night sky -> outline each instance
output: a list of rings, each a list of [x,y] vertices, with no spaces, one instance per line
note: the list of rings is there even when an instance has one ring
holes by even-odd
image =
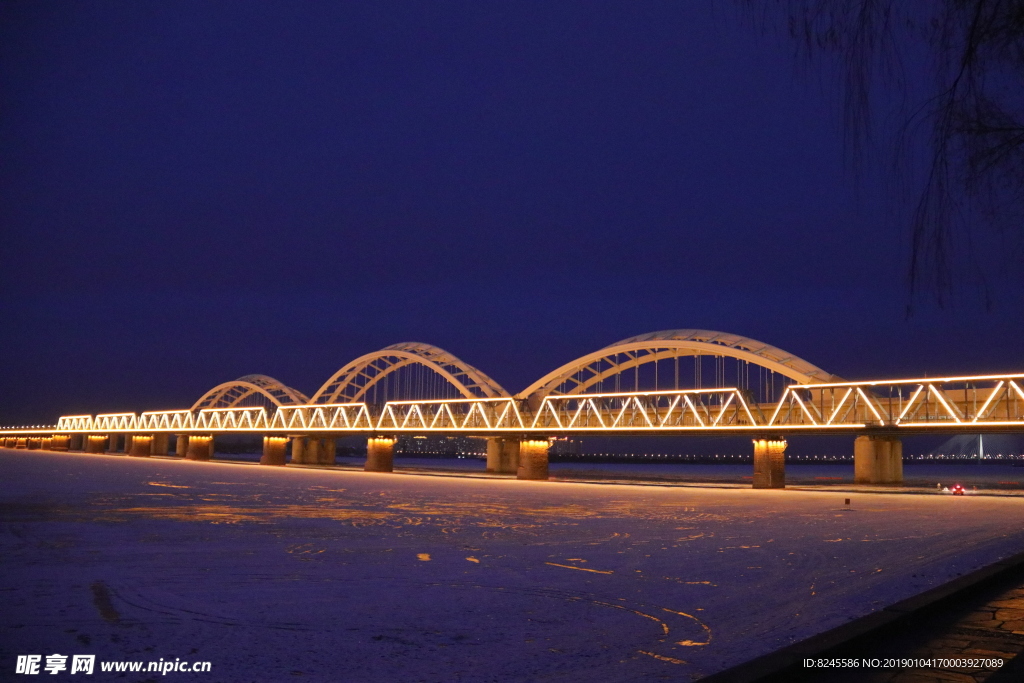
[[[4,2],[0,7],[0,424],[51,423],[62,414],[189,407],[208,387],[245,374],[266,373],[311,395],[337,368],[359,355],[401,341],[423,341],[448,349],[515,392],[563,362],[628,336],[676,327],[721,330],[761,339],[848,379],[1024,370],[1020,335],[1024,310],[1018,282],[993,272],[995,303],[988,311],[970,294],[941,309],[925,296],[908,320],[907,239],[886,188],[885,150],[857,177],[845,161],[836,72],[800,65],[788,40],[773,35],[734,2],[255,2],[236,2]]]

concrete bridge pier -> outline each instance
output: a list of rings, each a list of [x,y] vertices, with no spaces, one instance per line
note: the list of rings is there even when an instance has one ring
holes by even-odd
[[[119,449],[120,435],[115,433],[108,434],[108,440],[106,448],[106,453],[118,453]]]
[[[16,439],[15,449],[29,449],[29,439],[26,437],[20,437]]]
[[[517,471],[517,479],[524,480],[549,480],[549,462],[548,453],[550,444],[548,440],[522,440],[519,444],[519,463]]]
[[[392,437],[369,437],[367,443],[367,458],[364,468],[365,471],[379,472],[393,472],[394,447],[396,439]]]
[[[201,461],[207,461],[211,459],[213,454],[214,439],[212,435],[189,435],[187,445],[186,459]]]
[[[288,437],[272,436],[264,436],[263,443],[263,453],[260,460],[260,465],[279,466],[284,466],[286,463],[286,453],[288,441]]]
[[[188,448],[189,436],[185,434],[178,434],[176,437],[176,455],[182,458],[186,458]]]
[[[503,443],[503,439],[491,437],[487,439],[486,462],[486,471],[490,473],[498,472],[500,467],[501,455]]]
[[[854,444],[854,454],[855,484],[902,484],[903,480],[902,451],[902,441],[897,437],[861,435],[856,438]]]
[[[291,439],[291,455],[290,462],[294,464],[306,464],[306,438],[302,436],[294,436],[289,438]]]
[[[132,435],[130,442],[130,446],[127,454],[132,457],[149,457],[152,453],[152,435]]]
[[[782,438],[765,438],[753,440],[754,454],[753,488],[785,488],[785,450],[788,443]]]
[[[304,463],[314,465],[319,464],[320,460],[321,440],[314,437],[307,437],[305,441]]]
[[[86,452],[95,454],[104,453],[106,449],[107,436],[103,435],[88,435],[85,445]]]
[[[168,455],[169,445],[169,434],[165,433],[156,433],[151,436],[151,455]]]
[[[487,439],[487,459],[486,472],[514,474],[518,472],[520,452],[520,442],[519,438],[501,437],[492,437]]]
[[[68,449],[72,451],[84,451],[84,435],[80,433],[76,433],[71,435],[70,434]]]
[[[29,450],[35,450],[40,449],[41,439],[34,437],[27,438],[26,448]]]
[[[318,464],[331,466],[336,464],[336,439],[333,437],[319,439],[320,443],[318,449]]]
[[[295,464],[324,465],[331,465],[335,464],[336,444],[334,438],[324,438],[304,436],[292,436],[291,462]]]
[[[50,446],[51,450],[59,452],[65,452],[69,450],[70,435],[55,435],[51,437],[51,444]]]
[[[305,443],[304,463],[314,465],[332,465],[335,461],[335,444],[333,439],[314,437],[307,437]]]
[[[518,473],[520,459],[521,443],[518,438],[504,438],[502,441],[501,453],[497,472],[501,473],[516,474]]]

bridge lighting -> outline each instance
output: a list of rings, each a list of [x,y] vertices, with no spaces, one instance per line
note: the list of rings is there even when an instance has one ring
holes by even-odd
[[[939,378],[927,378],[884,380],[877,380],[854,382],[839,382],[823,384],[801,384],[796,387],[800,389],[831,388],[845,386],[879,386],[903,384],[916,384],[962,382],[972,382],[1008,379],[1024,379],[1024,374],[999,374],[995,375],[959,376]]]
[[[550,440],[560,435],[626,433],[678,434],[763,432],[767,426],[782,433],[838,432],[882,426],[899,431],[963,429],[968,425],[1019,429],[1024,423],[1024,374],[961,376],[940,378],[822,382],[840,379],[779,349],[739,336],[701,330],[674,330],[633,337],[572,361],[542,378],[514,397],[481,372],[439,348],[417,343],[398,344],[364,356],[341,368],[311,399],[267,376],[249,375],[213,388],[189,410],[62,416],[56,426],[33,425],[1,431],[58,430],[62,433],[176,432],[285,434],[299,430],[309,433],[455,433],[475,436],[527,433]],[[790,380],[778,400],[757,401],[737,387],[678,389],[664,389],[587,393],[590,388],[603,388],[604,381],[645,364],[679,359],[681,353],[700,359],[709,355],[755,363]],[[458,398],[386,401],[378,408],[354,400],[346,404],[337,400],[365,397],[392,374],[410,366],[435,373],[459,394]],[[239,403],[252,397],[265,399],[272,405],[245,407]],[[643,454],[663,460],[666,454]]]

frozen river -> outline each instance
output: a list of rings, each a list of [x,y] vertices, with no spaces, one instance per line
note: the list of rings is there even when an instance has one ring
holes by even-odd
[[[557,480],[630,480],[669,483],[707,483],[751,486],[753,463],[642,463],[620,462],[553,462],[550,466],[551,478]],[[992,463],[905,461],[904,466],[904,488],[935,489],[937,484],[947,487],[958,482],[971,490],[1024,494],[1024,463]],[[824,486],[847,488],[854,484],[854,468],[852,461],[843,463],[786,463],[786,485],[801,487]],[[485,473],[485,459],[473,457],[455,458],[397,456],[394,462],[396,470]],[[362,469],[366,456],[343,456],[336,459],[339,466]],[[218,455],[220,458],[258,463],[260,454]]]
[[[678,487],[650,487],[371,473],[118,457],[0,450],[3,535],[0,544],[0,650],[6,679],[18,654],[96,654],[98,660],[208,659],[213,674],[168,674],[171,678],[217,681],[575,681],[684,680],[706,675],[850,620],[1024,549],[1024,499]]]

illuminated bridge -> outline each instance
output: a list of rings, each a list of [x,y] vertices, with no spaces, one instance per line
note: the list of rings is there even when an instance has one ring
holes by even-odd
[[[783,487],[786,436],[803,433],[822,435],[850,434],[854,439],[855,479],[862,483],[898,483],[902,481],[902,435],[918,433],[1024,432],[1024,374],[846,381],[776,347],[736,335],[704,330],[671,330],[631,337],[576,359],[544,375],[522,391],[513,395],[484,373],[442,349],[423,343],[399,343],[360,357],[341,367],[310,397],[265,375],[249,375],[212,387],[188,409],[63,417],[53,426],[0,429],[0,447],[98,452],[121,452],[134,456],[168,455],[173,437],[176,454],[194,460],[210,460],[217,434],[258,434],[264,437],[262,465],[285,465],[287,461],[303,464],[334,464],[336,438],[361,434],[367,438],[367,471],[392,471],[395,437],[437,434],[486,437],[488,471],[532,479],[548,478],[548,447],[552,437],[592,435],[747,435],[753,440],[755,488]]]

